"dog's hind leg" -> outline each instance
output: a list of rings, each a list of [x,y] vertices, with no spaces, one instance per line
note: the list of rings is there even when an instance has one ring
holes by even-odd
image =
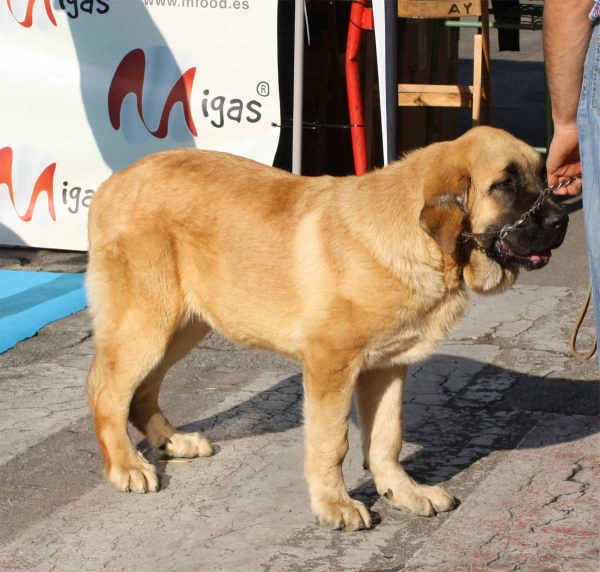
[[[144,337],[135,325],[135,319],[131,319],[117,329],[122,332],[129,330],[128,335],[119,335],[114,343],[97,342],[97,351],[88,379],[87,395],[94,421],[96,434],[104,460],[106,477],[118,490],[142,493],[158,491],[158,481],[155,468],[145,460],[132,444],[127,431],[127,426],[130,404],[137,389],[146,377],[155,369],[162,358],[168,343],[168,335],[164,335],[162,341],[155,331],[152,336]]]
[[[455,505],[453,497],[440,487],[419,485],[406,473],[398,461],[402,444],[402,422],[401,415],[403,386],[407,372],[406,366],[364,372],[360,374],[356,387],[358,409],[362,433],[365,467],[372,473],[378,492],[384,496],[394,508],[405,508],[418,515],[431,516],[438,512],[453,510]]]
[[[137,390],[145,380],[160,368],[171,341],[181,322],[184,306],[173,253],[169,241],[160,235],[150,235],[123,239],[98,246],[91,245],[88,272],[88,295],[93,319],[96,354],[88,379],[87,394],[94,421],[96,434],[105,463],[105,473],[108,479],[118,490],[142,493],[159,490],[156,470],[134,447],[128,435],[127,426],[132,401]]]
[[[176,331],[169,344],[163,360],[145,379],[136,391],[131,404],[129,419],[147,437],[148,441],[154,448],[170,457],[184,457],[211,456],[214,451],[209,441],[199,433],[178,433],[165,416],[158,404],[158,396],[163,379],[169,368],[181,359],[207,335],[212,328],[202,321],[191,320]]]

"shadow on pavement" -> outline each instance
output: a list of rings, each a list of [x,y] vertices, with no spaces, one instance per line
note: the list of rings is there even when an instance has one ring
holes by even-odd
[[[427,369],[443,373],[451,359],[455,372],[476,371],[458,391],[445,387],[450,379],[437,374],[430,379],[421,372],[418,378],[408,376],[403,413],[403,440],[414,453],[401,457],[403,466],[419,482],[432,485],[448,480],[495,451],[514,449],[530,429],[539,422],[541,413],[549,414],[598,416],[600,403],[600,387],[598,381],[539,377],[455,356],[434,355],[427,363]],[[283,380],[272,387],[221,413],[180,427],[181,431],[201,431],[212,441],[234,440],[287,431],[301,426],[303,394],[301,375],[294,375]],[[549,431],[547,440],[538,443],[537,448],[575,440],[600,432],[600,419],[595,423],[584,425],[586,434],[569,435],[559,431]],[[379,498],[371,478],[352,491],[370,506]],[[350,421],[357,425],[357,418],[354,409]],[[426,391],[420,394],[420,387]]]

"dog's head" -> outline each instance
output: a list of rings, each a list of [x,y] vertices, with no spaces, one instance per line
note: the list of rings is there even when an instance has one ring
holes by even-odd
[[[478,127],[471,130],[457,140],[432,146],[430,161],[435,162],[424,177],[423,190],[424,205],[420,215],[420,227],[436,240],[444,253],[456,257],[458,250],[458,242],[463,231],[475,233],[493,233],[516,221],[530,209],[545,187],[542,177],[543,164],[540,156],[531,147],[502,130],[485,127]],[[513,284],[521,267],[530,270],[543,267],[549,262],[551,250],[560,246],[564,238],[569,219],[563,207],[550,197],[537,212],[529,218],[525,225],[501,239],[496,237],[478,241],[481,249],[475,248],[476,243],[469,241],[463,245],[464,276],[469,289],[480,294],[495,293]]]

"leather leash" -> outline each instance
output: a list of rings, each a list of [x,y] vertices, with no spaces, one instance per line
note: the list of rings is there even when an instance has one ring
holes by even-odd
[[[586,360],[592,358],[597,349],[597,335],[595,335],[591,348],[587,353],[581,354],[577,351],[576,346],[577,339],[581,325],[586,315],[591,298],[592,288],[591,276],[590,279],[585,302],[578,318],[574,326],[570,342],[570,347],[572,355],[579,360]]]

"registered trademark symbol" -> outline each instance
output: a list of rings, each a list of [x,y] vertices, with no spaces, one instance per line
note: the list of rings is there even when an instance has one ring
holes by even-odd
[[[269,96],[270,92],[270,87],[268,83],[266,82],[260,82],[257,86],[257,93],[262,96],[265,97]]]

